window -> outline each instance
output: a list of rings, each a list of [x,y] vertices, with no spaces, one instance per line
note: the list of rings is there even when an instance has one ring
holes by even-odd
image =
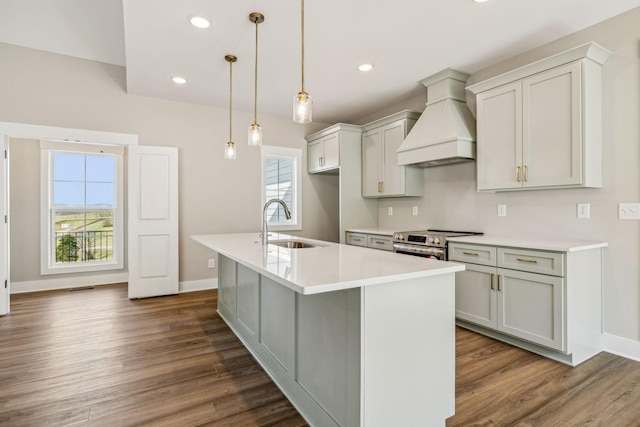
[[[269,229],[274,231],[297,230],[302,230],[301,197],[301,174],[300,167],[302,155],[300,149],[266,146],[262,146],[262,202],[261,209],[268,200],[275,198],[282,199],[290,209],[292,216],[291,220],[286,220],[283,209],[280,204],[275,203],[270,205],[267,211],[267,218]]]
[[[123,211],[122,180],[123,148],[118,147],[45,141],[41,141],[42,161],[41,208],[41,274],[50,274],[118,269],[123,268]]]

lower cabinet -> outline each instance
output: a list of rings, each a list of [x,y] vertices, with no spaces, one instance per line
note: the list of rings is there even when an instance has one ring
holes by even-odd
[[[430,426],[444,425],[446,419],[454,414],[455,396],[455,334],[453,320],[453,273],[310,295],[303,295],[223,255],[219,255],[218,288],[218,312],[310,425],[334,427]],[[400,364],[391,363],[400,353],[402,360]]]
[[[479,265],[467,264],[464,272],[456,273],[456,316],[462,319],[558,350],[564,350],[563,329],[563,278],[553,277]]]
[[[276,381],[307,419],[319,426],[360,426],[360,318],[357,314],[360,306],[360,289],[331,292],[315,295],[302,295],[224,256],[219,256],[219,289],[218,312]]]
[[[464,261],[466,270],[456,273],[456,316],[461,326],[479,327],[478,331],[573,365],[577,364],[601,351],[601,251],[598,249],[573,253],[565,253],[457,243],[451,242],[449,248],[449,261]]]
[[[393,241],[392,237],[388,235],[353,232],[346,232],[346,244],[351,245],[360,246],[383,250],[392,251],[393,249]]]

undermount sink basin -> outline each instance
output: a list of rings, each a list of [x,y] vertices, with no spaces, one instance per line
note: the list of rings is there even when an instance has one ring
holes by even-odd
[[[287,248],[294,249],[311,248],[318,247],[321,245],[316,245],[295,240],[278,240],[276,241],[270,241],[267,243],[274,245]]]

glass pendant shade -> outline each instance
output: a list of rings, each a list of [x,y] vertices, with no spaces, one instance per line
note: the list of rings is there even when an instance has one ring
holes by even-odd
[[[251,146],[258,146],[262,144],[262,129],[260,125],[256,123],[254,123],[248,127],[248,144]]]
[[[294,96],[293,107],[293,122],[303,124],[312,122],[312,103],[313,105],[312,97],[308,93],[304,92],[300,92]]]
[[[228,142],[225,148],[224,159],[231,160],[235,160],[236,158],[236,150],[234,142],[229,141],[231,142]]]

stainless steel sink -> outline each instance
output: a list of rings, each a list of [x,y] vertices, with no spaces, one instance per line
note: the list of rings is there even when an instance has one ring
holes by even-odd
[[[275,241],[270,241],[267,243],[274,245],[287,248],[293,249],[312,248],[316,247],[320,247],[320,245],[316,245],[300,241],[294,240],[277,240]]]

